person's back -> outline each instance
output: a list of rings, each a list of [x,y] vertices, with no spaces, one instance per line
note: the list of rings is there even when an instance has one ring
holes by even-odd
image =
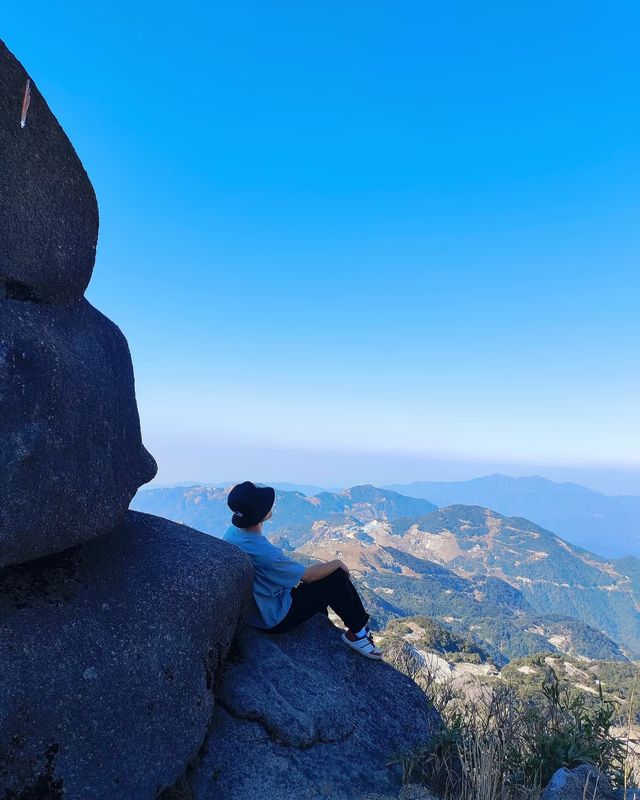
[[[254,570],[254,580],[253,589],[254,603],[247,621],[252,626],[264,629],[271,628],[280,622],[287,613],[291,605],[291,594],[289,590],[298,584],[305,570],[303,565],[285,556],[283,552],[270,543],[261,532],[250,532],[231,525],[222,538],[236,545],[251,558]]]
[[[252,606],[247,619],[248,624],[272,633],[286,632],[318,613],[328,614],[329,605],[349,628],[341,634],[342,640],[352,649],[368,658],[378,660],[382,658],[382,651],[376,647],[367,624],[369,617],[355,588],[350,580],[348,567],[339,560],[319,563],[306,567],[287,556],[262,535],[262,524],[271,518],[276,493],[272,487],[261,487],[247,481],[232,488],[226,501],[233,513],[231,526],[222,538],[243,550],[252,560],[254,572]]]

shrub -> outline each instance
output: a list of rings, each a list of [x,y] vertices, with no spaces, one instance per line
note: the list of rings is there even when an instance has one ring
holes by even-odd
[[[452,681],[423,663],[405,642],[392,640],[387,649],[387,659],[416,682],[430,698],[443,720],[442,729],[422,747],[393,756],[392,762],[402,765],[404,783],[425,783],[447,800],[538,800],[542,789],[556,770],[562,767],[571,769],[585,763],[593,764],[609,776],[614,785],[629,785],[632,778],[625,769],[629,763],[627,742],[612,733],[617,713],[616,704],[601,694],[597,703],[587,702],[581,693],[561,684],[553,668],[545,665],[546,673],[535,694],[522,695],[516,686],[498,682],[495,686],[482,688],[471,697],[463,694]]]

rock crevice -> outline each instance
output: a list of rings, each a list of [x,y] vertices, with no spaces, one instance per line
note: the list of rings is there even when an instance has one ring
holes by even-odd
[[[265,731],[269,740],[277,744],[302,750],[304,750],[319,744],[332,744],[340,742],[345,742],[354,732],[356,727],[355,724],[343,734],[332,737],[324,737],[320,734],[316,734],[310,737],[303,742],[293,741],[288,737],[283,736],[281,731],[278,727],[273,725],[270,719],[266,716],[258,714],[242,714],[233,709],[232,707],[219,698],[217,698],[218,705],[232,717],[238,720],[244,720],[258,723]]]

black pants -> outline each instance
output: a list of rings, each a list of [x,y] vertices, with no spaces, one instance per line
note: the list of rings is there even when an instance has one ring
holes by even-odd
[[[356,633],[366,625],[369,618],[356,589],[351,582],[347,573],[341,567],[323,578],[309,583],[303,583],[291,590],[292,604],[286,616],[275,626],[267,630],[270,634],[284,632],[298,625],[317,613],[328,615],[327,605],[341,618],[346,626]]]

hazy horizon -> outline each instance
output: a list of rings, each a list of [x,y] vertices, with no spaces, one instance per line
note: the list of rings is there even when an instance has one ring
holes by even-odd
[[[556,482],[574,482],[608,495],[640,494],[640,471],[621,467],[605,469],[591,465],[566,465],[520,464],[501,461],[461,461],[432,458],[420,458],[399,454],[352,453],[329,451],[299,451],[263,448],[223,447],[186,442],[167,446],[160,441],[153,443],[146,441],[147,446],[159,463],[159,473],[148,487],[188,485],[227,485],[235,481],[248,479],[263,483],[286,483],[330,489],[343,488],[364,484],[376,485],[407,484],[420,481],[460,481],[498,473],[516,477],[538,475]]]

